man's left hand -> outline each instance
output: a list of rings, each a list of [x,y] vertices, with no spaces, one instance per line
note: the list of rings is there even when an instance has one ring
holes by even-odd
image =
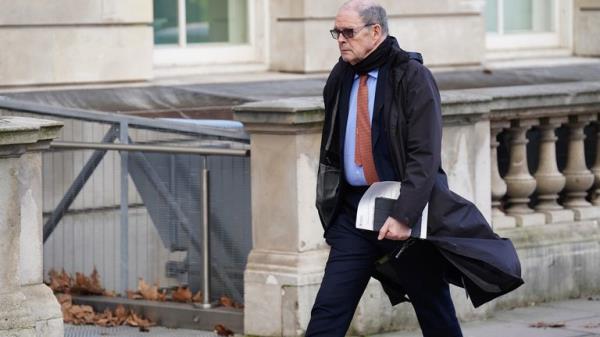
[[[384,224],[379,232],[378,240],[386,239],[395,240],[405,240],[409,238],[411,234],[412,229],[405,224],[391,217],[388,217]]]

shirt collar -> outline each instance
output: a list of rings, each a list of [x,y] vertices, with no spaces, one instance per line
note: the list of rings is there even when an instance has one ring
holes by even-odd
[[[378,78],[378,68],[377,68],[373,70],[369,72],[368,71],[368,76],[369,76],[377,80]],[[354,75],[354,80],[358,79],[359,77],[359,75],[357,74]]]

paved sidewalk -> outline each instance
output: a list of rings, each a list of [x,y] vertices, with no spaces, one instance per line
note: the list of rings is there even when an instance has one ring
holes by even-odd
[[[600,295],[589,298],[547,303],[525,308],[518,308],[497,313],[491,319],[466,323],[462,325],[464,337],[585,337],[600,336]],[[149,332],[140,332],[135,328],[124,327],[112,328],[101,328],[89,326],[75,326],[67,325],[65,331],[65,337],[94,337],[98,336],[143,337],[190,337],[194,336],[201,337],[218,337],[213,332],[179,329],[168,329],[160,327],[152,327]],[[419,331],[413,332],[401,332],[372,335],[368,337],[422,337]],[[559,327],[529,327],[534,323],[547,324],[557,324]]]
[[[490,319],[483,321],[475,321],[462,324],[464,337],[585,337],[600,336],[600,295],[589,298],[547,303],[525,308],[518,308],[497,313]],[[421,337],[420,332],[404,332],[400,333],[389,333],[373,335],[369,337]],[[531,327],[530,325],[535,323],[546,324],[557,324],[559,327]]]

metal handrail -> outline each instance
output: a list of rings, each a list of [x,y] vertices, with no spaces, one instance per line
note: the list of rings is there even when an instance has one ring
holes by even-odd
[[[165,146],[130,144],[106,143],[80,142],[58,141],[53,141],[50,145],[51,149],[103,150],[131,151],[152,152],[184,154],[209,155],[247,156],[250,156],[250,149],[234,149],[199,147],[185,147]]]
[[[33,103],[14,99],[4,96],[0,96],[0,109],[8,109],[14,111],[33,113],[80,120],[111,124],[117,124],[126,123],[128,126],[138,128],[185,133],[190,134],[215,136],[247,141],[249,140],[248,134],[242,129],[233,129],[177,122],[169,120],[157,119],[125,115],[92,110],[50,106],[37,103]]]

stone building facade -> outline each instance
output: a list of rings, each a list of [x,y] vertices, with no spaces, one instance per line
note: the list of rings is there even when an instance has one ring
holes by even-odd
[[[145,81],[158,77],[208,73],[272,70],[299,73],[323,72],[329,70],[337,55],[336,45],[327,32],[331,27],[337,9],[344,0],[162,0],[32,1],[0,0],[0,86],[14,86]],[[404,1],[382,0],[381,4],[388,9],[391,33],[396,36],[405,49],[423,52],[428,65],[441,67],[480,66],[490,59],[540,56],[600,56],[600,40],[596,38],[600,32],[600,0],[531,0],[525,1],[503,0],[454,0]]]
[[[175,106],[174,110],[204,105],[200,95],[185,96],[172,88],[152,89],[157,82],[171,78],[175,84],[185,76],[201,74],[204,82],[220,78],[212,74],[254,72],[318,73],[322,79],[338,57],[336,45],[329,34],[337,9],[344,0],[24,0],[18,1],[0,0],[0,96],[9,91],[25,91],[33,99],[70,107],[125,113],[129,103],[136,112]],[[519,185],[542,186],[547,200],[555,200],[568,183],[554,188],[549,180],[576,180],[582,175],[594,185],[567,187],[567,192],[580,199],[589,189],[600,190],[600,158],[588,169],[585,162],[582,132],[597,125],[600,102],[600,83],[588,76],[585,83],[564,82],[525,86],[442,91],[444,118],[444,163],[452,189],[475,202],[499,233],[512,239],[521,255],[527,287],[475,312],[462,292],[453,291],[461,320],[489,316],[497,309],[574,296],[597,290],[600,232],[598,228],[600,197],[580,208],[580,203],[550,210],[544,203],[529,199],[532,190],[521,192]],[[252,140],[252,162],[253,200],[252,219],[253,245],[244,273],[246,334],[269,336],[302,336],[328,253],[313,205],[317,152],[323,113],[320,99],[298,100],[254,103],[237,109],[237,119],[242,121]],[[425,54],[425,64],[441,72],[448,69],[483,69],[492,61],[530,59],[535,61],[553,57],[600,57],[600,0],[381,0],[389,15],[391,32],[405,49]],[[370,283],[358,309],[351,331],[364,334],[416,326],[415,318],[406,306],[391,309],[377,282]],[[531,149],[523,139],[531,128],[541,129],[545,137],[537,143],[542,170],[532,176],[524,158]],[[571,169],[559,173],[553,133],[562,124],[572,136],[560,136]],[[76,122],[66,123],[64,130],[77,130],[85,142],[96,141],[107,129],[91,132]],[[498,134],[509,133],[512,140],[503,146],[508,172],[500,172]],[[77,161],[62,161],[73,168],[56,170],[74,175],[83,165],[85,156],[77,154]],[[117,153],[105,162],[108,176],[117,174]],[[273,189],[274,184],[261,184],[262,180],[282,180],[291,190]],[[279,210],[265,210],[274,197],[282,202]],[[532,204],[525,212],[500,206]],[[200,113],[216,114],[214,101]],[[276,168],[259,166],[282,159]],[[109,183],[106,194],[118,194],[113,186]],[[292,149],[284,157],[280,148]],[[230,111],[227,101],[220,109]],[[117,216],[112,228],[119,229]],[[600,152],[594,143],[593,155]],[[287,199],[277,193],[294,196]]]

